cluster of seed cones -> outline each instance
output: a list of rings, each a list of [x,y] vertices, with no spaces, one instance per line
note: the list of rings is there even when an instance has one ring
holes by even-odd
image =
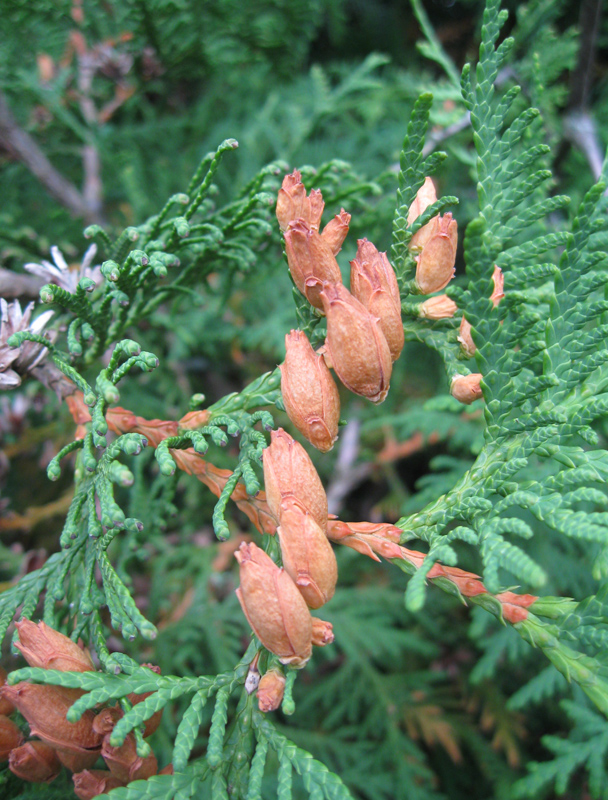
[[[376,403],[382,402],[387,395],[393,363],[400,355],[404,341],[399,287],[395,273],[386,256],[366,239],[358,240],[357,256],[350,263],[350,291],[344,286],[336,257],[347,235],[351,217],[344,209],[321,229],[324,202],[320,189],[306,193],[299,171],[295,170],[284,178],[278,197],[276,213],[285,241],[285,249],[291,275],[297,288],[317,310],[327,317],[327,335],[323,346],[315,353],[303,331],[292,331],[286,337],[286,358],[281,368],[283,397],[287,413],[296,427],[316,447],[324,453],[332,448],[337,436],[340,407],[338,393],[330,367],[349,390]],[[450,212],[432,218],[415,233],[408,245],[416,260],[415,284],[420,294],[433,294],[444,289],[453,278],[458,238],[457,223]],[[480,374],[454,375],[450,388],[454,397],[467,404],[481,396]],[[434,296],[419,305],[420,316],[429,319],[440,319],[454,316],[458,306],[444,294]],[[438,199],[433,182],[428,176],[408,211],[408,226]],[[475,351],[470,325],[463,316],[459,337],[464,351],[470,357]],[[503,277],[497,266],[494,272],[494,290],[491,299],[495,306],[503,296]]]
[[[323,646],[334,640],[332,624],[311,616],[309,609],[318,609],[334,596],[337,579],[337,562],[327,535],[328,511],[326,494],[312,462],[303,447],[283,430],[272,431],[270,446],[264,450],[264,474],[267,504],[278,523],[277,531],[283,563],[282,569],[260,548],[253,543],[243,543],[236,554],[240,567],[240,586],[237,590],[238,599],[253,630],[266,648],[277,656],[282,664],[297,668],[305,666],[312,654],[312,645]],[[284,683],[275,669],[270,677],[262,676],[257,701],[262,711],[274,710],[281,702]]]
[[[457,243],[457,223],[448,212],[443,216],[434,217],[417,231],[410,241],[409,248],[415,255],[417,264],[416,275],[416,284],[423,294],[435,293],[445,288],[453,278]],[[480,383],[482,375],[478,373],[453,376],[450,389],[453,396],[461,402],[469,404],[482,396]],[[419,305],[419,313],[421,317],[431,320],[447,319],[453,317],[458,309],[456,303],[443,293],[432,297]],[[408,212],[408,226],[430,206],[437,201],[437,194],[431,178],[427,176]],[[464,352],[469,358],[475,354],[476,347],[471,334],[471,325],[463,315],[461,322],[458,338]],[[495,308],[504,296],[504,277],[499,267],[495,265],[492,277],[494,286],[490,299]]]
[[[300,173],[296,170],[283,180],[277,202],[276,213],[285,241],[285,248],[291,275],[297,288],[327,320],[327,336],[323,347],[316,354],[304,333],[293,330],[286,338],[286,358],[282,368],[282,392],[287,412],[298,429],[311,443],[324,452],[331,449],[337,437],[339,410],[338,391],[328,368],[332,367],[340,381],[351,391],[376,403],[382,402],[387,395],[393,363],[400,355],[404,341],[399,289],[396,276],[386,256],[366,239],[359,240],[357,255],[350,263],[350,291],[344,286],[336,257],[348,232],[351,217],[344,209],[319,232],[324,203],[320,190],[313,190],[307,195]]]
[[[366,239],[359,240],[356,258],[351,262],[350,291],[344,286],[336,257],[348,232],[350,216],[344,209],[320,231],[324,202],[319,189],[307,193],[297,170],[284,178],[275,210],[284,238],[290,273],[297,288],[327,320],[327,334],[323,347],[316,353],[303,331],[291,331],[286,337],[286,358],[281,367],[281,390],[287,413],[296,428],[320,451],[330,451],[337,437],[340,408],[338,392],[330,367],[349,390],[376,403],[383,402],[388,391],[393,362],[399,357],[404,343],[400,293],[396,276],[386,256]],[[336,561],[328,536],[369,549],[367,529],[361,532],[338,529],[328,517],[327,497],[318,475],[304,448],[281,429],[272,433],[270,446],[264,451],[264,475],[267,505],[277,524],[283,567],[279,568],[267,554],[253,543],[243,543],[236,555],[240,568],[240,586],[236,593],[250,625],[264,646],[285,665],[302,668],[311,656],[313,644],[323,645],[333,641],[332,626],[312,617],[309,610],[319,608],[333,596],[337,579]],[[453,276],[457,228],[450,215],[434,220],[418,232],[415,244],[419,251],[417,278],[421,291],[439,291]],[[277,707],[282,698],[284,682],[278,669],[263,675],[257,698],[262,711]],[[395,542],[370,534],[371,542],[381,548],[399,548]]]
[[[144,758],[137,755],[135,736],[129,733],[122,746],[113,747],[110,742],[111,732],[123,713],[117,706],[85,711],[78,722],[69,722],[66,716],[70,706],[84,694],[82,690],[49,685],[40,685],[22,682],[9,687],[3,674],[0,692],[0,760],[8,761],[12,772],[26,781],[41,783],[53,781],[64,766],[72,772],[75,794],[82,800],[86,800],[132,782],[158,774],[158,765],[154,753]],[[37,624],[25,619],[17,623],[19,641],[16,645],[30,666],[63,671],[84,672],[95,670],[88,652],[72,640],[41,622]],[[25,742],[21,729],[8,717],[16,708],[27,721],[32,738]],[[161,710],[145,722],[144,738],[151,735],[160,724]],[[128,695],[128,700],[133,705],[143,701],[148,695]],[[92,769],[100,756],[104,759],[107,769]],[[162,773],[171,771],[169,766]]]

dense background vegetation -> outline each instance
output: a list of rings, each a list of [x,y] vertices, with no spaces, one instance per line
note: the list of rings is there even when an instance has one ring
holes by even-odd
[[[240,141],[216,175],[218,207],[272,161],[266,191],[276,193],[283,173],[300,167],[312,186],[322,183],[328,208],[344,204],[353,215],[351,233],[339,260],[345,269],[362,235],[388,250],[401,144],[414,100],[426,89],[434,93],[430,147],[439,142],[449,156],[437,176],[442,195],[458,195],[460,229],[475,215],[473,143],[458,85],[461,66],[476,55],[483,2],[374,2],[370,0],[265,0],[56,2],[3,0],[0,39],[0,295],[28,301],[41,285],[23,271],[23,264],[49,258],[49,246],[58,245],[69,261],[79,262],[87,245],[81,230],[94,221],[116,232],[157,212],[170,194],[184,190],[199,160],[228,136]],[[600,756],[591,788],[594,797],[607,797],[608,726],[551,665],[508,627],[438,591],[430,592],[423,614],[404,611],[402,572],[339,549],[340,587],[326,614],[338,633],[335,645],[321,652],[295,686],[296,712],[289,720],[289,736],[339,774],[357,798],[394,800],[507,798],[529,762],[555,758],[540,740],[547,735],[567,739],[574,749],[595,738]],[[113,646],[170,674],[199,675],[231,669],[241,656],[249,634],[233,593],[237,580],[231,553],[215,543],[210,522],[215,500],[202,485],[183,474],[172,483],[158,476],[151,456],[138,458],[128,514],[145,522],[145,535],[114,540],[113,561],[131,575],[131,592],[160,633],[154,642],[111,640]],[[442,363],[428,349],[410,342],[395,367],[389,399],[377,409],[344,392],[342,444],[316,462],[335,512],[345,519],[395,521],[444,493],[470,466],[482,445],[482,412],[466,412],[448,396]],[[176,419],[186,413],[190,396],[204,392],[208,405],[282,361],[284,333],[296,324],[278,229],[273,222],[255,244],[255,262],[237,270],[219,249],[204,303],[187,294],[164,302],[138,333],[141,343],[160,358],[159,370],[125,384],[120,404],[147,418]],[[599,3],[510,2],[506,32],[516,37],[515,57],[499,76],[499,87],[521,83],[525,102],[541,108],[555,181],[554,194],[570,194],[574,208],[600,171],[608,127],[608,19],[593,19]],[[67,411],[33,381],[0,398],[1,578],[4,588],[54,553],[72,494],[70,474],[51,485],[42,468],[73,435],[73,422]],[[551,576],[545,593],[583,598],[597,589],[589,567],[596,553],[580,540],[535,537],[532,554]],[[168,709],[152,744],[161,766],[168,762],[181,709]],[[58,173],[40,182],[26,163],[38,147]],[[589,797],[588,772],[574,771],[568,797]],[[538,790],[523,787],[521,797],[530,798],[566,790],[557,780]],[[21,786],[6,774],[8,797],[25,797]],[[247,520],[231,508],[233,529],[247,533]],[[20,664],[6,644],[3,661],[9,670]],[[15,130],[31,136],[23,151],[16,145]],[[474,552],[460,566],[481,569]],[[87,210],[80,216],[68,207],[70,197]],[[196,752],[205,751],[206,718]],[[215,463],[230,467],[230,452]]]

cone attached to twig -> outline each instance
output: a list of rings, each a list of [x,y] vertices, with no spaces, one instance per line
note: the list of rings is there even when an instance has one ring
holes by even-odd
[[[279,568],[265,552],[252,543],[243,543],[235,555],[240,565],[240,586],[236,591],[241,606],[253,630],[265,647],[280,658],[281,663],[298,668],[305,666],[312,652],[312,618],[304,600],[293,581],[285,570]]]
[[[277,198],[276,215],[281,229],[284,233],[292,220],[303,219],[311,229],[318,231],[324,206],[321,190],[312,190],[309,197],[301,180],[301,174],[297,169],[290,174],[285,176]]]
[[[322,530],[326,529],[328,512],[326,493],[314,465],[302,445],[281,429],[271,432],[271,444],[263,452],[264,478],[267,502],[273,514],[280,520],[280,503],[287,498],[293,498],[309,513]]]
[[[421,303],[418,309],[419,315],[424,318],[431,320],[436,320],[452,318],[458,309],[456,303],[444,294],[432,297]]]
[[[415,281],[422,294],[430,294],[444,289],[452,279],[455,273],[454,267],[456,258],[457,238],[458,240],[457,223],[450,212],[442,216],[435,217],[427,224],[430,226],[426,240],[417,258],[417,263]]]
[[[15,748],[20,746],[23,741],[23,736],[17,724],[6,716],[0,714],[0,762],[4,762],[8,760],[10,752]]]
[[[380,253],[372,242],[362,238],[358,243],[358,250],[355,258],[351,263],[350,285],[352,295],[364,305],[372,315],[379,319],[379,325],[387,341],[393,362],[399,357],[404,343],[404,333],[401,315],[401,300],[396,275],[385,253]]]
[[[107,770],[85,770],[81,772],[73,775],[74,791],[79,800],[89,800],[101,794],[106,794],[112,789],[126,785]]]
[[[266,713],[278,709],[283,699],[286,681],[284,673],[277,669],[269,669],[262,677],[259,684],[257,692],[258,707],[261,712]]]
[[[95,670],[90,655],[68,637],[48,626],[42,621],[37,624],[28,619],[24,619],[16,623],[19,636],[16,646],[30,666],[39,668],[81,672]]]
[[[101,754],[113,776],[124,783],[129,783],[136,780],[145,779],[157,774],[158,764],[153,752],[145,758],[138,756],[136,749],[136,742],[134,734],[129,733],[123,744],[114,748],[110,743],[110,734],[105,735],[102,746]]]
[[[59,754],[62,750],[85,755],[98,753],[101,745],[101,736],[93,730],[94,711],[86,710],[77,722],[68,722],[66,716],[70,706],[84,694],[81,690],[49,685],[40,685],[23,682],[12,686],[3,687],[2,692],[16,707],[29,723],[32,735],[36,736],[55,748]]]
[[[325,344],[326,354],[342,383],[351,391],[376,403],[382,402],[388,393],[392,364],[391,353],[378,319],[341,284],[333,285],[325,282],[320,295],[327,318],[327,336]]]
[[[29,782],[40,783],[51,783],[61,771],[61,764],[54,749],[42,741],[32,740],[12,750],[9,756],[9,769],[18,777]]]
[[[480,384],[482,375],[479,373],[464,375],[457,375],[452,381],[450,391],[453,397],[465,404],[470,404],[483,396],[482,390]]]
[[[298,289],[314,307],[322,311],[323,304],[320,298],[320,292],[323,282],[336,283],[341,283],[341,272],[331,247],[304,219],[295,219],[290,222],[285,234],[285,249],[291,275]]]
[[[281,368],[281,389],[286,412],[293,423],[303,436],[322,452],[330,451],[338,437],[338,426],[340,411],[340,402],[337,386],[322,356],[315,353],[304,332],[293,330],[285,337],[286,349],[286,356]]]
[[[277,532],[279,538],[284,567],[298,588],[309,608],[318,609],[333,597],[337,581],[337,562],[331,545],[325,533],[308,512],[303,509],[295,499],[287,498],[281,502],[279,513],[280,522]]]

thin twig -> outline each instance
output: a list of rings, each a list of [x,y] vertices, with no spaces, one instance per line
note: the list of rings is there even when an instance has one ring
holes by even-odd
[[[98,221],[98,215],[88,208],[84,198],[75,186],[56,170],[31,136],[21,128],[13,116],[8,105],[5,95],[0,90],[0,144],[22,162],[33,175],[44,185],[51,195],[70,211],[73,216],[82,217],[89,223]]]
[[[355,464],[359,454],[360,434],[360,421],[353,417],[342,430],[339,441],[339,450],[333,477],[327,489],[328,509],[330,514],[338,514],[341,510],[344,499],[352,489],[363,481],[371,471],[372,463]]]
[[[600,27],[602,0],[582,0],[580,7],[579,23],[580,33],[580,43],[577,64],[571,76],[569,101],[568,105],[570,109],[582,111],[588,107],[595,63],[595,57],[597,38]]]
[[[588,162],[595,181],[599,180],[602,173],[604,154],[600,141],[595,120],[588,111],[574,111],[564,117],[564,133],[571,143],[580,149],[585,156]]]
[[[595,63],[596,42],[600,27],[601,11],[601,0],[583,0],[580,9],[579,23],[581,32],[577,64],[571,76],[570,91],[568,104],[569,112],[564,119],[564,133],[566,138],[583,152],[588,162],[595,180],[601,177],[604,155],[594,118],[588,110]]]
[[[91,96],[93,80],[98,66],[98,60],[94,52],[86,47],[86,44],[82,38],[82,44],[77,50],[79,103],[82,114],[91,132],[98,127],[98,112]],[[83,194],[88,208],[92,210],[98,215],[102,216],[102,190],[100,156],[92,132],[89,140],[82,149],[83,165]]]
[[[431,130],[427,137],[423,150],[423,157],[427,156],[436,149],[437,145],[457,134],[469,127],[471,120],[470,112],[467,111],[464,115],[450,125],[444,128],[439,128]],[[508,80],[515,77],[511,65],[501,69],[496,78],[495,85],[499,88]]]
[[[41,287],[44,281],[37,277],[15,273],[9,270],[0,267],[0,296],[4,298],[25,297],[37,298]]]
[[[438,144],[447,139],[459,133],[467,128],[470,124],[471,118],[468,110],[461,118],[452,124],[444,128],[432,130],[428,136],[422,152],[424,158],[434,151]]]

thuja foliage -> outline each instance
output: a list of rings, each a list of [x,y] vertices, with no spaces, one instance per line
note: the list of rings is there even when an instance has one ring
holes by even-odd
[[[408,213],[427,177],[441,169],[445,153],[424,154],[434,96],[422,92],[414,106],[401,150],[389,256],[398,279],[406,352],[413,342],[437,354],[451,392],[400,413],[373,411],[360,424],[369,434],[390,424],[399,436],[462,437],[460,456],[443,455],[407,501],[389,539],[370,540],[389,564],[376,566],[381,580],[360,585],[362,553],[376,557],[370,544],[338,549],[340,588],[321,615],[333,624],[336,642],[318,651],[303,672],[281,667],[277,655],[251,633],[234,597],[227,567],[211,568],[205,540],[200,563],[184,568],[183,560],[198,559],[164,534],[179,511],[178,476],[185,471],[190,493],[198,478],[216,498],[194,494],[197,513],[213,526],[221,557],[231,558],[245,532],[278,564],[282,556],[265,499],[261,463],[272,430],[286,423],[279,368],[255,374],[238,392],[182,398],[166,380],[154,385],[169,349],[164,337],[202,315],[209,359],[221,351],[223,314],[240,315],[263,330],[269,284],[285,279],[273,206],[289,164],[271,163],[220,203],[216,181],[238,143],[230,138],[203,159],[183,193],[172,195],[157,214],[115,236],[99,224],[84,230],[97,247],[75,281],[58,253],[37,271],[52,280],[40,290],[40,302],[54,308],[53,334],[2,307],[7,389],[31,373],[59,395],[78,429],[46,467],[50,480],[64,480],[73,460],[74,491],[54,555],[0,592],[0,632],[7,637],[14,619],[37,619],[89,646],[98,669],[80,672],[35,667],[13,670],[7,681],[77,689],[66,718],[70,724],[118,703],[122,712],[110,733],[110,747],[120,748],[130,737],[141,760],[151,755],[144,724],[163,709],[166,723],[152,743],[173,770],[109,791],[113,798],[238,798],[459,797],[449,786],[454,773],[424,755],[439,740],[453,761],[475,760],[480,779],[500,797],[509,796],[510,772],[482,738],[441,696],[438,643],[453,635],[445,619],[452,597],[474,608],[470,635],[484,653],[470,673],[472,703],[482,707],[512,768],[519,766],[517,711],[557,696],[572,727],[568,738],[545,735],[546,754],[511,791],[522,799],[585,785],[592,797],[607,797],[608,678],[605,665],[608,563],[607,462],[603,424],[608,409],[606,259],[606,171],[573,209],[568,196],[555,194],[541,114],[522,100],[518,86],[497,93],[496,82],[518,42],[500,35],[506,16],[497,0],[487,0],[478,63],[462,71],[459,100],[470,114],[477,207],[464,235],[465,276],[445,291],[456,310],[438,319],[421,311],[420,261],[411,239],[447,208],[458,217],[458,198],[445,195],[408,221]],[[336,159],[316,169],[301,168],[307,188],[319,188],[334,214],[342,204],[374,225],[370,193],[382,191]],[[295,288],[278,340],[294,325],[305,331],[316,348],[329,338],[325,318]],[[274,670],[285,673],[282,717],[260,711],[256,697],[259,676]],[[536,675],[514,687],[489,683],[502,661]],[[135,563],[150,553],[150,597],[138,596]],[[260,252],[276,247],[276,274],[262,274]],[[261,287],[251,306],[238,303],[244,285]],[[390,396],[407,380],[407,365],[395,368]],[[426,51],[453,72],[432,35]],[[564,571],[576,576],[566,586],[582,588],[576,597],[563,596]],[[496,267],[504,277],[504,297],[494,303]],[[189,594],[182,609],[170,609],[166,597]],[[242,344],[256,345],[256,329],[243,333]],[[144,665],[152,648],[161,673]],[[26,791],[6,777],[14,797]],[[460,401],[476,403],[464,417]],[[474,564],[480,575],[455,566]],[[441,589],[446,601],[429,599]],[[180,576],[195,574],[185,588]],[[342,440],[354,420],[346,418]]]

